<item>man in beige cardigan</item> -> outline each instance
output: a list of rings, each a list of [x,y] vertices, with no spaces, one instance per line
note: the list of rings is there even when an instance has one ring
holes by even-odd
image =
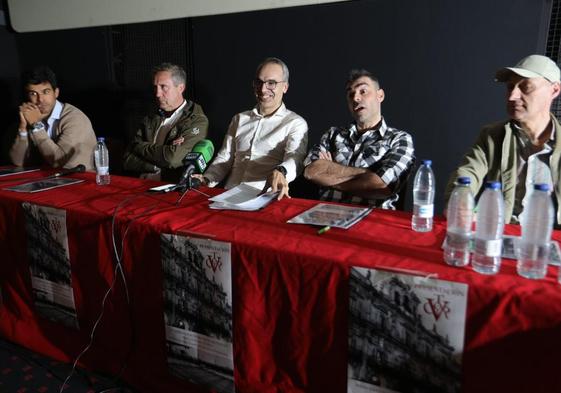
[[[57,167],[72,168],[80,164],[84,165],[87,170],[94,170],[93,153],[96,143],[96,137],[89,119],[83,112],[68,103],[64,104],[58,101],[59,90],[54,72],[50,68],[40,65],[24,76],[24,88],[27,99],[19,108],[19,125],[17,135],[10,151],[10,157],[13,164],[19,166],[46,165]]]

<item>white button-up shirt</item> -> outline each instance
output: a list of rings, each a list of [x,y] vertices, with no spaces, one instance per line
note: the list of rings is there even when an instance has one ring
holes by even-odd
[[[55,135],[54,134],[54,130],[60,119],[63,107],[63,104],[59,101],[57,99],[54,107],[47,121],[46,128],[48,134],[51,139],[53,139]]]
[[[552,123],[552,130],[550,138],[544,145],[542,150],[536,152],[536,147],[532,145],[524,130],[516,125],[515,126],[518,131],[518,136],[519,146],[517,166],[518,172],[518,181],[516,187],[516,196],[513,214],[518,217],[518,221],[522,222],[525,211],[523,209],[527,206],[529,197],[535,184],[548,184],[550,190],[553,190],[553,183],[550,162],[555,144],[556,132],[554,123]]]
[[[228,176],[225,187],[229,189],[243,183],[259,188],[264,188],[267,178],[277,166],[282,165],[287,171],[286,177],[289,182],[295,179],[302,169],[302,163],[307,151],[307,123],[302,117],[287,109],[284,104],[271,116],[262,116],[256,108],[235,115],[230,124],[222,146],[211,165],[204,174],[212,188]]]
[[[164,118],[160,125],[154,134],[153,143],[156,143],[159,133],[163,133],[167,134],[171,128],[175,125],[176,121],[180,118],[183,110],[186,105],[186,100],[184,100],[182,104],[175,110],[171,116]]]

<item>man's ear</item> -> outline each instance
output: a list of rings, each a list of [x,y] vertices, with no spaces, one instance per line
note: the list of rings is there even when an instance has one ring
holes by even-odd
[[[58,98],[59,94],[59,88],[57,88],[54,90],[55,96],[55,98]]]
[[[378,100],[380,103],[384,101],[385,97],[385,93],[383,89],[379,88],[376,93],[377,95]]]
[[[553,83],[552,95],[552,99],[554,99],[559,96],[559,95],[561,91],[561,84],[558,82],[554,82],[556,83]]]

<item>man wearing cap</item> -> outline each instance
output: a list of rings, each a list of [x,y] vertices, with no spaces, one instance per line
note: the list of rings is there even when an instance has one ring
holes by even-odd
[[[471,189],[474,195],[478,195],[485,180],[496,180],[501,182],[504,201],[505,222],[518,223],[523,213],[527,192],[533,184],[545,183],[550,186],[556,210],[556,224],[561,223],[561,185],[559,181],[561,169],[561,150],[560,123],[550,111],[553,100],[560,94],[560,69],[551,59],[540,55],[531,55],[523,59],[514,66],[500,69],[496,74],[496,81],[505,83],[507,90],[507,104],[508,120],[488,125],[483,128],[473,147],[464,157],[460,165],[451,175],[446,190],[446,200],[450,196],[455,180],[461,176],[471,177]]]

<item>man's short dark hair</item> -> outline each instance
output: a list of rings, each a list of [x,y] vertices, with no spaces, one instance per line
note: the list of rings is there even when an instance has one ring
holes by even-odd
[[[23,74],[22,79],[25,86],[32,84],[34,85],[49,82],[54,90],[58,87],[55,73],[47,66],[41,65],[42,66],[37,66]]]
[[[184,69],[180,66],[172,63],[165,62],[160,64],[153,68],[152,73],[153,76],[160,72],[170,72],[171,76],[175,86],[177,86],[180,84],[186,84],[186,73]]]
[[[367,77],[371,79],[379,88],[380,84],[378,78],[375,76],[369,71],[365,69],[352,69],[349,74],[346,84],[347,87],[358,79],[362,77]]]

